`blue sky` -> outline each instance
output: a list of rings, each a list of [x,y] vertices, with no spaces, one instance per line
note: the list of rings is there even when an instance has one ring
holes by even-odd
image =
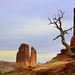
[[[62,48],[64,48],[61,43],[61,39],[60,38],[54,41],[51,40],[56,37],[58,34],[59,36],[59,31],[55,29],[54,29],[53,25],[49,26],[48,27],[49,20],[48,22],[48,17],[51,18],[56,15],[59,9],[63,9],[61,10],[65,11],[64,17],[62,21],[63,25],[63,27],[64,29],[69,28],[73,26],[73,10],[75,6],[75,1],[73,0],[65,0],[67,1],[63,0],[0,0],[0,49],[1,53],[3,51],[9,51],[8,54],[11,51],[18,51],[18,47],[19,47],[21,43],[26,43],[30,45],[30,47],[32,46],[36,49],[38,54],[39,54],[38,57],[38,62],[45,62],[52,58],[52,55],[54,56],[55,54],[51,54],[50,59],[49,57],[50,53],[56,53],[56,54],[59,53]],[[69,43],[70,43],[70,40],[72,36],[73,31],[68,32],[70,33],[70,34],[66,36],[66,42]],[[0,58],[4,60],[8,60],[6,56],[7,54],[4,55],[0,57]],[[8,61],[14,61],[15,61],[15,57],[13,57],[13,60],[12,59]],[[45,54],[49,56],[48,57],[44,57]],[[45,61],[43,58],[47,59]],[[42,60],[41,59],[42,57]]]

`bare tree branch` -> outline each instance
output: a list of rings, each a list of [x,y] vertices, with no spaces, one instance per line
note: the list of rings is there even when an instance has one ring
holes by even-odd
[[[57,37],[53,39],[53,41],[60,37],[62,35],[58,35]]]
[[[73,27],[70,28],[66,30],[63,31],[66,32],[70,30],[72,30]]]
[[[57,26],[57,21],[59,21],[55,18],[53,18],[53,22],[52,23],[51,19],[48,18],[48,19],[50,23],[47,25],[54,24],[55,24],[55,26],[58,30],[59,28],[58,24]],[[56,21],[55,22],[55,20],[56,20]]]
[[[56,26],[55,27],[60,30],[62,25],[61,20],[62,17],[63,19],[63,14],[65,14],[61,11],[63,10],[57,10],[59,11],[58,14],[58,18],[56,17],[53,18],[53,22],[52,23],[51,19],[48,18],[49,22],[50,22],[49,25],[51,24],[55,24]],[[59,13],[60,11],[61,15]],[[60,25],[57,24],[58,22],[59,24]]]
[[[60,20],[62,18],[63,18],[64,11],[63,13],[62,10],[57,10],[61,13],[61,16],[59,15]]]
[[[52,24],[54,24],[54,27],[58,29],[59,29],[60,33],[60,35],[58,35],[55,39],[54,37],[53,41],[60,37],[61,37],[61,41],[63,45],[64,45],[67,50],[67,53],[68,51],[69,55],[73,55],[72,54],[70,47],[65,41],[65,36],[63,35],[68,34],[70,34],[66,31],[72,30],[73,27],[70,28],[66,30],[63,30],[62,25],[61,19],[63,18],[64,11],[63,13],[62,10],[58,10],[59,12],[58,13],[58,17],[54,16],[56,17],[52,18],[52,22],[51,19],[48,18],[49,22],[50,22],[49,25]],[[60,13],[60,14],[59,15],[59,13]]]
[[[48,19],[50,23],[47,25],[54,24],[54,22],[50,21],[52,20],[48,18]]]

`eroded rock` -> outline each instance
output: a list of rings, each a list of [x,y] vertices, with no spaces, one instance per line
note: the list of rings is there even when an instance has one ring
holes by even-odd
[[[32,46],[31,51],[31,55],[30,57],[29,45],[28,44],[24,44],[24,43],[20,45],[19,50],[17,53],[16,60],[16,64],[15,68],[28,68],[28,66],[34,67],[35,65],[36,67],[36,51]]]

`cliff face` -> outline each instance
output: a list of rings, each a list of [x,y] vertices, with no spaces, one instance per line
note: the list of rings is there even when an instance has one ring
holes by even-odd
[[[74,22],[73,29],[73,35],[71,39],[70,46],[72,51],[75,52],[75,7],[74,10],[74,17],[73,21],[74,19],[73,24]]]
[[[71,51],[75,53],[75,35],[73,35],[71,39],[70,45],[71,49]]]
[[[29,66],[33,67],[36,66],[36,51],[32,46],[31,51],[31,57],[30,54],[29,49],[29,45],[23,43],[23,44],[20,45],[19,50],[16,57],[16,64],[15,68],[28,68]]]

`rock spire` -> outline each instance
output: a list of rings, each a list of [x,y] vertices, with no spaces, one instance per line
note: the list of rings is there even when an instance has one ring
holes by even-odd
[[[24,44],[24,43],[20,45],[19,50],[17,53],[16,60],[16,64],[15,68],[28,68],[29,66],[33,67],[36,66],[36,51],[32,46],[31,49],[31,55],[30,57],[29,45],[28,44]]]

